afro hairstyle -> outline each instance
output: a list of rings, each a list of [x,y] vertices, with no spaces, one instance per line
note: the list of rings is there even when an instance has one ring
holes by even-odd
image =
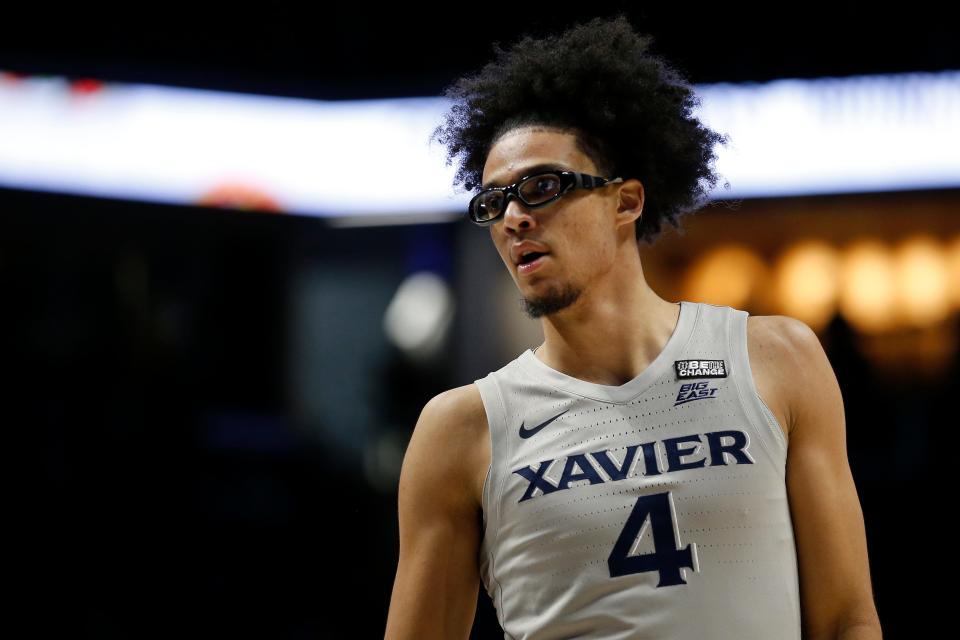
[[[471,191],[479,188],[488,152],[500,137],[518,126],[537,125],[573,133],[580,150],[593,160],[602,176],[640,179],[645,188],[644,212],[635,224],[636,238],[652,245],[661,232],[664,220],[682,232],[679,217],[703,207],[720,178],[713,169],[715,143],[726,144],[727,138],[707,128],[691,113],[701,102],[683,75],[662,58],[648,52],[654,37],[637,33],[622,13],[610,18],[597,17],[559,34],[536,39],[527,34],[506,51],[496,42],[492,45],[496,57],[475,74],[461,77],[445,89],[444,95],[453,105],[430,137],[447,147],[447,165],[460,158],[454,182]]]

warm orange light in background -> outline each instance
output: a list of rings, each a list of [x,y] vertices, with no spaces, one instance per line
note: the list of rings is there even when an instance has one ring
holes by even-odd
[[[817,331],[822,330],[836,313],[837,306],[839,257],[836,249],[827,243],[819,240],[809,240],[792,245],[778,258],[774,267],[774,283],[776,298],[780,313],[800,319]]]
[[[757,250],[741,243],[725,243],[696,256],[680,274],[683,298],[750,310],[754,313],[782,314],[798,318],[820,333],[839,312],[857,330],[867,335],[912,328],[929,328],[943,323],[955,311],[960,309],[960,235],[945,240],[928,233],[912,234],[893,246],[876,238],[862,238],[842,248],[816,238],[790,243],[769,265]]]
[[[197,199],[196,204],[203,206],[239,209],[241,210],[280,213],[282,209],[277,199],[265,189],[247,183],[242,180],[227,180],[213,186],[207,190]]]
[[[954,370],[960,351],[960,220],[960,191],[941,194],[898,194],[840,199],[811,200],[791,203],[759,202],[748,211],[702,218],[686,238],[669,239],[644,255],[650,284],[675,299],[695,300],[747,310],[753,315],[783,315],[798,319],[811,327],[826,344],[849,341],[877,373],[893,383],[917,384]]]
[[[960,311],[960,235],[953,237],[952,242],[948,245],[947,254],[948,283],[953,307]]]
[[[893,256],[896,279],[895,291],[897,316],[898,323],[916,327],[927,327],[943,321],[950,312],[947,260],[942,243],[930,235],[915,235],[906,239],[896,247]]]
[[[766,277],[767,266],[754,250],[742,245],[728,244],[710,251],[695,260],[687,272],[684,284],[685,298],[721,305],[727,305],[739,308],[749,307],[751,295],[759,282]]]
[[[876,333],[893,328],[895,320],[895,270],[890,250],[879,241],[868,239],[855,242],[843,253],[840,264],[839,293],[839,308],[844,317],[857,329],[866,333]]]

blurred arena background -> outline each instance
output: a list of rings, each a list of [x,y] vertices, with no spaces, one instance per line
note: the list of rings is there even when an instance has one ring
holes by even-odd
[[[8,430],[28,436],[13,482],[26,567],[20,595],[29,601],[34,635],[129,638],[200,632],[220,637],[382,637],[397,561],[396,486],[403,454],[420,409],[432,395],[483,376],[541,341],[539,323],[523,317],[512,281],[484,231],[467,223],[441,149],[426,146],[443,110],[442,88],[490,59],[492,42],[561,30],[591,12],[498,5],[432,9],[323,7],[316,15],[278,9],[221,22],[173,16],[64,25],[8,20],[0,46],[0,268]],[[801,318],[820,335],[844,391],[850,461],[864,510],[877,605],[887,638],[916,637],[942,619],[930,587],[940,575],[937,502],[950,486],[933,484],[934,449],[957,424],[952,402],[960,392],[960,53],[955,24],[931,3],[912,3],[909,13],[881,14],[868,4],[836,2],[758,10],[655,5],[627,10],[635,27],[655,36],[654,47],[703,90],[705,119],[735,143],[720,166],[731,188],[642,253],[647,279],[665,300],[688,299]],[[488,598],[481,588],[474,638],[502,637]]]

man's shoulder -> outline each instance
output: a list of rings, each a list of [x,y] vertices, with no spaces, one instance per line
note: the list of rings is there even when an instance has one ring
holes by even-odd
[[[445,425],[450,425],[450,429],[463,432],[486,431],[487,427],[487,418],[480,391],[476,384],[472,383],[452,388],[441,392],[432,397],[424,407],[423,412],[431,418]]]
[[[816,349],[820,347],[819,339],[814,331],[804,322],[794,317],[782,315],[749,315],[747,326],[749,346],[755,346],[760,349],[771,350],[779,355],[788,357],[794,354]]]
[[[796,395],[803,392],[803,385],[797,384],[809,372],[805,370],[808,362],[823,352],[819,339],[814,331],[804,322],[794,317],[782,315],[749,315],[747,325],[748,351],[756,385],[762,397],[766,395],[776,407],[771,407],[787,433],[792,432],[797,401]]]
[[[427,452],[437,466],[436,471],[458,486],[467,486],[471,498],[478,506],[481,501],[483,486],[490,459],[490,446],[487,417],[477,384],[472,383],[438,393],[425,404],[415,430],[414,437],[423,451]]]

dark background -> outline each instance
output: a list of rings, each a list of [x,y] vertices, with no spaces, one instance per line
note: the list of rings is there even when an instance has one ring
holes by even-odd
[[[247,15],[239,11],[183,15],[173,11],[135,18],[113,14],[92,17],[90,8],[65,10],[79,13],[74,21],[58,14],[42,21],[36,14],[7,22],[0,41],[0,64],[8,69],[327,99],[349,99],[438,95],[455,77],[478,68],[491,58],[492,42],[511,43],[522,34],[545,35],[598,15],[612,15],[624,7],[637,30],[654,36],[653,51],[668,58],[695,83],[763,81],[775,79],[960,69],[956,24],[948,3],[918,2],[881,9],[875,2],[837,2],[745,6],[731,3],[698,6],[667,3],[606,3],[601,10],[574,3],[553,3],[528,5],[452,3],[435,7],[405,5],[351,7],[339,5],[318,6],[316,13],[285,7],[258,7]]]
[[[334,230],[318,219],[74,197],[0,189],[0,276],[4,289],[3,347],[13,382],[6,386],[9,426],[27,435],[17,493],[23,504],[25,576],[21,584],[35,636],[65,631],[83,637],[120,638],[190,633],[276,638],[379,637],[383,632],[397,557],[396,494],[371,487],[358,466],[290,423],[287,391],[290,281],[306,264],[360,269],[373,264],[396,281],[426,259],[457,283],[453,224]],[[438,95],[449,82],[489,60],[492,40],[508,43],[524,32],[541,35],[597,14],[583,6],[551,3],[422,8],[317,6],[312,11],[258,8],[202,17],[152,9],[141,16],[10,17],[0,39],[0,70],[330,99]],[[743,8],[651,4],[629,12],[635,27],[655,35],[654,51],[673,61],[695,83],[959,69],[956,23],[932,4],[915,3],[883,13],[874,3],[834,3]],[[936,622],[927,590],[941,564],[929,552],[925,519],[932,500],[928,467],[930,425],[956,421],[934,400],[957,395],[956,372],[932,385],[882,387],[843,336],[841,322],[829,353],[845,393],[851,462],[864,507],[877,603],[888,639]],[[409,433],[424,402],[443,389],[470,381],[455,378],[448,364],[416,369],[387,347],[366,373],[373,414]],[[482,590],[474,637],[499,637],[496,621]],[[349,328],[359,317],[346,309],[336,319]],[[369,338],[361,324],[350,340]]]

